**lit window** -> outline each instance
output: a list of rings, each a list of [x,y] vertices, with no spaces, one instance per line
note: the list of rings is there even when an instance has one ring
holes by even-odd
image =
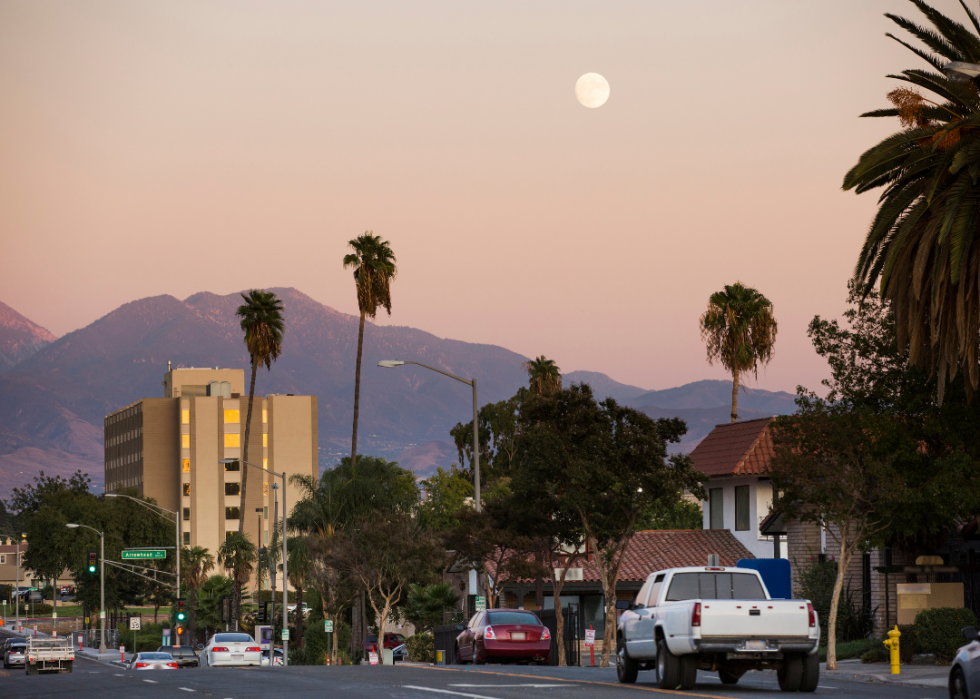
[[[224,434],[224,444],[225,448],[235,448],[240,447],[240,434]]]
[[[239,519],[240,513],[240,507],[225,507],[225,516],[226,520],[235,520]]]
[[[184,485],[183,483],[183,495],[186,496],[190,496],[190,485],[189,483],[185,483]]]
[[[182,462],[182,471],[185,472],[190,472],[190,460],[188,459],[183,459]]]
[[[182,434],[181,437],[181,444],[182,448],[189,449],[190,447],[190,434]]]
[[[236,472],[240,470],[240,465],[239,461],[236,461],[224,464],[225,470],[227,472]]]
[[[263,447],[268,447],[268,434],[264,432],[263,437]]]
[[[263,496],[268,496],[268,490],[269,490],[268,486],[268,482],[264,482],[263,487]]]
[[[240,411],[236,409],[225,409],[224,412],[224,424],[238,424],[240,421]]]
[[[262,420],[263,424],[267,424],[268,422],[268,410],[265,408],[263,408],[262,413]]]
[[[183,532],[183,544],[187,546],[191,544],[190,532]]]
[[[190,413],[189,409],[181,409],[181,424],[188,425],[190,421],[189,418],[189,413]]]
[[[263,457],[263,468],[268,469],[268,459],[267,457]]]
[[[225,491],[225,496],[235,496],[240,495],[240,483],[224,483]]]
[[[183,520],[185,521],[189,521],[190,519],[190,508],[183,508]]]

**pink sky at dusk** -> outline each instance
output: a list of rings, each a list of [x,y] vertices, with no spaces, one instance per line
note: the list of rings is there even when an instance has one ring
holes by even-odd
[[[780,326],[775,359],[753,385],[778,391],[816,385],[827,372],[804,333],[814,314],[836,317],[843,311],[848,279],[877,198],[840,191],[843,175],[862,151],[898,128],[894,121],[857,119],[859,113],[886,105],[885,94],[896,85],[884,75],[925,64],[883,34],[900,31],[883,13],[920,17],[912,4],[898,0],[555,2],[182,2],[5,0],[0,15],[0,300],[61,336],[134,299],[158,294],[227,293],[250,287],[293,286],[333,308],[357,312],[352,279],[340,264],[349,239],[369,229],[390,240],[400,262],[392,317],[379,322],[417,327],[444,337],[502,345],[523,354],[553,357],[564,371],[587,368],[651,390],[726,375],[721,366],[708,367],[696,322],[712,292],[739,279],[772,299]],[[608,102],[596,110],[575,100],[574,82],[586,72],[602,73],[612,87]],[[965,22],[957,0],[934,0],[935,7]]]

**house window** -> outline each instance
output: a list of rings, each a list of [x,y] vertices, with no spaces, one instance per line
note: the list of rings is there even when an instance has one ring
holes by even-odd
[[[183,532],[183,544],[187,546],[189,546],[191,542],[190,536],[190,532]]]
[[[236,448],[240,447],[240,434],[224,434],[224,444],[225,448]]]
[[[225,483],[225,496],[235,496],[240,495],[240,483]]]
[[[190,485],[189,483],[185,483],[184,485],[183,483],[183,495],[186,496],[190,496]]]
[[[225,409],[224,412],[224,424],[240,424],[240,411],[236,409]]]
[[[0,555],[0,565],[2,565],[6,564],[6,555]]]
[[[186,449],[190,449],[190,434],[182,434],[181,437],[181,444],[182,448]]]
[[[190,519],[190,508],[183,508],[183,520],[185,521],[189,521]]]
[[[240,507],[225,507],[225,516],[226,520],[235,520],[239,519],[240,515]]]
[[[724,529],[724,511],[723,506],[724,494],[724,490],[719,488],[709,490],[709,519],[710,529]]]
[[[750,489],[749,485],[735,486],[735,527],[736,531],[748,531],[750,527],[749,505]]]
[[[182,471],[185,472],[190,472],[190,460],[188,459],[183,459],[182,462]]]
[[[236,472],[240,470],[240,461],[233,461],[235,462],[225,463],[224,468],[226,472]]]

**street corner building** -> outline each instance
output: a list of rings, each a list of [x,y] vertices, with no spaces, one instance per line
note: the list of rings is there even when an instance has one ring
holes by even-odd
[[[244,533],[259,546],[267,545],[274,528],[274,476],[253,468],[248,475],[246,501],[241,496],[242,469],[251,468],[240,463],[222,464],[220,459],[241,459],[248,405],[244,369],[199,368],[169,368],[163,379],[163,397],[142,399],[104,418],[106,492],[134,489],[144,498],[153,498],[160,506],[180,513],[183,546],[204,546],[214,555],[228,534],[239,530],[239,520],[244,517]],[[317,396],[271,394],[254,398],[247,460],[275,472],[286,472],[288,505],[297,503],[301,492],[288,481],[292,475],[318,476]],[[282,494],[278,496],[281,518]]]

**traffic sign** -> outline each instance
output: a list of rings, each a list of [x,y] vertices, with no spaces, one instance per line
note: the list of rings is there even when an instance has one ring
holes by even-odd
[[[283,641],[288,641],[289,639],[289,630],[284,628],[281,632],[281,636]]]
[[[129,560],[166,559],[166,550],[160,549],[158,550],[123,550],[120,557],[125,560]]]
[[[141,617],[131,617],[129,620],[129,626],[130,630],[136,631],[141,630]]]
[[[324,621],[325,627],[325,632],[328,633],[332,633],[333,631],[333,621],[331,620],[326,620]]]
[[[171,629],[169,628],[163,628],[162,631],[164,637],[170,637],[171,633]]]
[[[585,629],[585,644],[588,648],[588,646],[594,646],[595,642],[595,629]]]
[[[475,601],[476,612],[481,612],[486,610],[486,597],[477,595]]]

